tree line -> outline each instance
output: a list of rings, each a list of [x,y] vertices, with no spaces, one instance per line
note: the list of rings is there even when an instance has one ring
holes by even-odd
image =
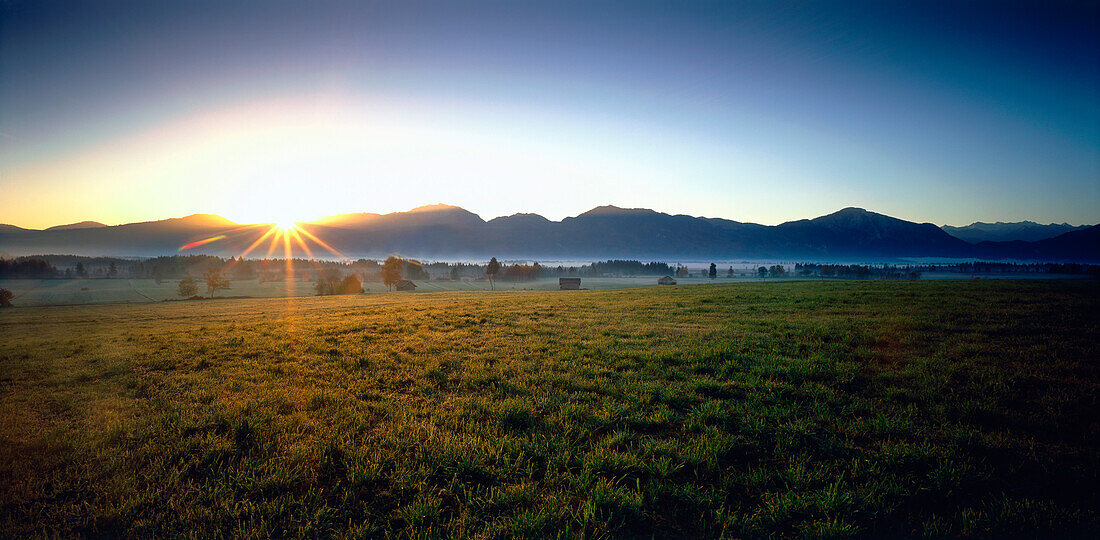
[[[225,277],[236,281],[257,280],[261,282],[293,280],[309,282],[330,281],[334,270],[343,276],[354,275],[361,282],[381,282],[391,287],[402,279],[415,281],[467,279],[516,282],[562,277],[580,277],[666,275],[684,277],[689,275],[687,267],[659,262],[614,259],[577,266],[551,266],[538,263],[498,261],[494,258],[488,263],[442,262],[425,262],[397,256],[390,271],[390,280],[383,275],[384,261],[365,259],[342,261],[299,259],[255,259],[227,258],[205,255],[178,255],[139,259],[61,255],[39,255],[0,260],[0,279],[51,279],[106,278],[153,279],[159,282],[189,277],[200,278],[209,267],[222,269]],[[792,266],[774,265],[750,272],[761,277],[807,276],[841,278],[913,278],[928,272],[965,273],[1047,273],[1081,275],[1100,275],[1100,266],[1074,263],[1018,263],[973,261],[947,264],[869,265],[847,265],[812,263],[798,263]],[[733,276],[733,268],[719,269],[713,265],[702,274],[708,277]]]

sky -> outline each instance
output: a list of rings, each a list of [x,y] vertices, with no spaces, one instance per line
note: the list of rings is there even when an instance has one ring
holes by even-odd
[[[242,223],[302,221],[347,212],[393,212],[433,203],[455,204],[487,218],[532,211],[556,220],[605,204],[768,224],[817,217],[851,205],[912,221],[962,225],[977,221],[1100,222],[1100,7],[1094,2],[449,2],[120,1],[74,2],[0,0],[0,222],[34,229],[89,219],[114,224],[211,212]]]

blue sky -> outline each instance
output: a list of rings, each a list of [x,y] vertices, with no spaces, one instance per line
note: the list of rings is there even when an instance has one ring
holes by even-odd
[[[0,4],[0,186],[7,202],[2,221],[33,228],[86,219],[115,223],[209,212],[241,221],[288,221],[354,211],[388,212],[441,201],[462,206],[486,218],[532,211],[556,220],[604,203],[772,224],[858,206],[909,220],[958,225],[978,221],[1100,222],[1100,10],[1090,2],[812,2],[806,3],[530,2],[8,2]]]

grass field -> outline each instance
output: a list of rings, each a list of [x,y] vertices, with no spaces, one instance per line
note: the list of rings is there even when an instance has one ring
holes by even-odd
[[[10,309],[0,314],[0,535],[249,536],[603,537],[912,536],[1090,536],[1098,534],[1100,284],[1094,280],[1052,281],[821,282],[744,283],[572,292],[449,292]]]
[[[0,287],[10,290],[15,294],[14,304],[19,307],[121,303],[145,303],[178,299],[178,280],[166,280],[158,284],[152,279],[0,279]],[[253,279],[232,281],[231,288],[217,293],[221,297],[242,296],[258,298],[272,298],[292,296],[315,296],[314,282],[300,280],[260,282]],[[613,277],[583,278],[583,287],[590,289],[609,289],[648,286],[655,286],[659,276],[617,278]],[[492,288],[488,281],[418,281],[416,293],[451,291],[488,291]],[[527,282],[496,282],[496,290],[556,290],[560,287],[557,278],[546,278]],[[364,282],[365,293],[386,293],[391,292],[380,282]],[[680,278],[683,283],[710,283],[709,279],[700,277]],[[199,278],[200,294],[206,294]],[[738,279],[720,278],[721,281],[733,281]]]
[[[158,284],[152,279],[16,279],[0,280],[0,287],[14,292],[14,305],[21,307],[160,302],[166,300],[178,300],[178,280],[166,280]],[[493,289],[500,291],[559,290],[558,278],[542,278],[534,281],[514,282],[497,281],[493,286],[487,281],[466,280],[456,281],[416,281],[417,289],[409,293],[456,291],[488,291]],[[218,291],[218,297],[276,298],[292,296],[315,296],[314,282],[301,280],[260,282],[254,279],[233,281],[229,290]],[[633,276],[629,277],[583,277],[581,287],[591,290],[600,290],[656,286],[657,276]],[[793,277],[786,278],[720,277],[715,280],[699,276],[675,278],[680,285],[818,279]],[[1012,279],[1082,279],[1084,276],[1062,276],[1051,274],[1014,274]],[[928,273],[924,279],[971,279],[971,274]],[[365,294],[376,294],[392,292],[379,282],[365,282]],[[982,279],[1004,279],[1007,275],[985,274]],[[205,295],[206,289],[199,278],[199,293]]]

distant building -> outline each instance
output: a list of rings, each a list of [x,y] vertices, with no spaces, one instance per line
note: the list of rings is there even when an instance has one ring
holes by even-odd
[[[658,285],[676,285],[677,282],[670,276],[666,275],[658,280]]]
[[[580,290],[581,278],[559,278],[559,290]]]
[[[395,286],[398,291],[413,291],[416,287],[415,283],[409,280],[400,280]]]

